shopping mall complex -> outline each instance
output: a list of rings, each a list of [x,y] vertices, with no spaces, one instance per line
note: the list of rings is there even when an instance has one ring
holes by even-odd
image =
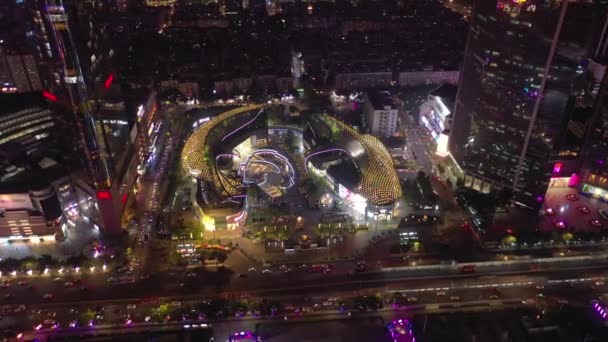
[[[247,189],[255,186],[271,201],[278,200],[292,190],[304,177],[313,176],[322,179],[328,188],[362,218],[377,219],[389,219],[393,213],[393,206],[403,193],[390,155],[382,143],[373,136],[362,134],[340,121],[326,114],[314,113],[297,118],[297,124],[282,125],[269,123],[268,115],[269,107],[262,105],[249,105],[224,112],[197,125],[185,144],[182,153],[183,166],[197,181],[197,200],[206,230],[233,229],[245,222],[248,206]]]

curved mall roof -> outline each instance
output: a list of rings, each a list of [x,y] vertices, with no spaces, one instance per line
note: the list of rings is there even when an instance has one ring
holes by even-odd
[[[360,182],[355,188],[351,190],[365,197],[370,204],[380,206],[392,204],[402,196],[402,188],[394,166],[392,157],[381,141],[375,137],[367,134],[361,134],[357,131],[343,122],[333,117],[323,114],[322,119],[339,127],[345,136],[341,138],[338,144],[348,152],[360,171],[362,178]]]
[[[225,120],[230,119],[241,114],[245,114],[255,110],[261,110],[266,105],[249,105],[230,110],[213,117],[210,121],[200,127],[191,134],[186,141],[181,155],[183,166],[188,172],[194,176],[212,184],[225,196],[235,196],[241,193],[239,189],[241,183],[224,176],[216,170],[214,159],[210,154],[210,150],[207,144],[207,138],[210,132]],[[227,137],[241,128],[224,136]]]

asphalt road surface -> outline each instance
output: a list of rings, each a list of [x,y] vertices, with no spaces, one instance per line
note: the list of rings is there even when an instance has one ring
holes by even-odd
[[[317,296],[313,295],[307,299],[307,304],[302,304],[303,294],[299,292],[289,295],[271,297],[267,299],[278,300],[285,304],[315,306],[315,311],[304,314],[289,313],[273,318],[261,318],[250,315],[211,323],[215,340],[225,341],[229,335],[236,331],[261,331],[267,341],[281,341],[285,334],[293,336],[294,331],[303,338],[307,336],[312,337],[311,333],[301,330],[305,321],[313,326],[326,326],[330,330],[344,324],[352,324],[352,321],[362,322],[370,318],[383,320],[381,326],[394,319],[430,313],[494,310],[499,310],[511,307],[528,307],[532,308],[553,296],[558,296],[584,305],[595,294],[606,290],[606,286],[599,279],[606,279],[602,272],[592,275],[588,274],[581,278],[567,278],[548,280],[543,275],[533,276],[484,276],[473,281],[466,279],[447,281],[420,282],[417,287],[410,283],[394,287],[409,301],[405,306],[386,305],[382,310],[364,313],[341,311],[335,304],[337,300],[358,295],[382,292],[391,293],[390,289],[373,288],[360,293],[353,293],[348,289],[339,289]],[[134,331],[146,326],[150,329],[188,329],[201,326],[201,321],[187,321],[166,323],[162,325],[145,323],[143,317],[159,304],[147,302],[128,306],[124,302],[104,303],[104,324],[95,328],[83,327],[41,330],[35,333],[44,336],[53,333],[67,334],[115,331],[124,332]],[[26,330],[50,317],[65,327],[77,317],[77,311],[82,311],[101,304],[97,303],[86,303],[42,305],[43,309],[38,311],[39,306],[32,306],[19,315],[19,326]],[[200,300],[183,300],[178,304],[184,306],[201,302]],[[125,320],[127,313],[134,323],[126,325]],[[374,334],[374,329],[366,329],[366,333]]]
[[[281,293],[287,291],[303,291],[314,292],[320,290],[373,287],[404,283],[414,284],[432,281],[473,280],[480,277],[502,275],[525,275],[542,276],[549,279],[553,276],[563,277],[565,275],[604,269],[608,268],[608,260],[573,260],[555,259],[555,262],[547,264],[527,263],[508,263],[496,262],[490,265],[480,266],[475,273],[465,274],[459,273],[458,268],[445,267],[389,269],[385,272],[371,271],[358,273],[348,266],[338,264],[333,272],[326,274],[309,272],[295,267],[289,272],[285,272],[278,268],[269,269],[263,273],[259,271],[237,275],[228,269],[213,268],[194,270],[187,272],[170,272],[153,274],[145,279],[135,279],[134,283],[119,283],[120,276],[115,276],[116,281],[108,282],[110,275],[105,273],[91,275],[83,274],[59,278],[47,277],[18,277],[4,276],[2,280],[8,280],[0,289],[1,305],[37,304],[44,300],[44,295],[51,294],[53,298],[48,304],[97,300],[137,300],[142,298],[162,296],[183,297],[210,297],[225,293],[243,294],[264,294]],[[33,284],[33,289],[28,287]]]

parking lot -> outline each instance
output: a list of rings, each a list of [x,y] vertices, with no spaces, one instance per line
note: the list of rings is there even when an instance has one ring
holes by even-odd
[[[600,209],[608,211],[608,204],[604,203],[597,199],[584,196],[578,193],[577,189],[565,187],[555,187],[548,190],[543,208],[541,221],[538,227],[544,231],[551,231],[557,229],[565,229],[569,228],[575,231],[586,231],[590,232],[608,229],[608,222],[600,216],[599,211]]]

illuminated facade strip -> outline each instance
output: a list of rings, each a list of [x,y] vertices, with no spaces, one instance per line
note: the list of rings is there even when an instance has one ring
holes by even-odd
[[[241,115],[257,110],[261,110],[266,105],[249,105],[242,107],[236,108],[223,113],[213,118],[206,124],[198,127],[187,140],[182,151],[182,161],[186,170],[192,175],[213,185],[219,191],[222,196],[228,197],[242,194],[239,189],[242,185],[238,182],[228,178],[218,172],[215,166],[214,159],[210,154],[211,149],[208,145],[207,139],[211,131],[215,129],[219,124],[236,116]]]
[[[263,111],[261,109],[256,116],[252,119],[246,123],[239,127],[233,131],[225,135],[221,140],[223,142],[229,137],[231,136],[235,133],[239,131],[252,123],[256,121]]]

